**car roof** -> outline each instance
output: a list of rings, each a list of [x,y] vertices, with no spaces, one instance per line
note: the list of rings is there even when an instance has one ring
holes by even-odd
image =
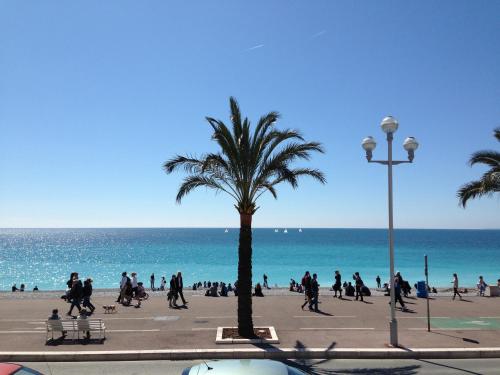
[[[16,364],[10,363],[0,363],[0,375],[9,375],[20,369],[22,366]]]
[[[193,375],[197,374],[202,375],[253,375],[257,374],[262,375],[288,375],[288,371],[287,366],[280,362],[269,360],[247,359],[243,359],[239,360],[228,360],[212,361],[200,364],[191,368],[189,375]]]

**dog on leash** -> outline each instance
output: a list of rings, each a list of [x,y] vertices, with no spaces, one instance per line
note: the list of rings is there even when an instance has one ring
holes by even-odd
[[[104,313],[107,314],[116,313],[116,306],[114,305],[103,305]]]

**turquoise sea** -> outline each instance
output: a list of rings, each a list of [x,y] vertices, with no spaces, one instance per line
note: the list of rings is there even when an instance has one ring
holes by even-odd
[[[81,277],[92,276],[95,288],[115,288],[123,271],[134,272],[149,286],[149,275],[154,272],[157,285],[161,276],[168,276],[181,269],[186,284],[205,280],[235,282],[237,270],[238,229],[203,229],[199,228],[181,229],[0,229],[0,290],[9,290],[13,283],[26,285],[29,291],[36,285],[42,290],[63,289],[71,271],[78,271]],[[306,229],[288,228],[287,233],[281,228],[276,233],[274,228],[266,229],[253,229],[253,266],[254,282],[261,281],[264,272],[268,275],[270,285],[287,286],[291,277],[299,281],[305,270],[317,273],[321,286],[331,285],[334,270],[340,270],[345,280],[350,280],[353,273],[358,270],[367,285],[374,286],[377,274],[385,281],[388,277],[387,229]],[[452,273],[457,271],[462,286],[474,286],[479,275],[483,275],[487,283],[493,283],[500,278],[500,230],[418,230],[400,229],[395,231],[396,268],[412,283],[424,279],[424,253],[429,257],[429,282],[431,286],[451,286]]]

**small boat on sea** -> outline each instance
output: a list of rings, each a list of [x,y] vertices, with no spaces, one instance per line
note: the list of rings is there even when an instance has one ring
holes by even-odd
[[[277,233],[280,231],[277,229],[275,229],[274,232]]]
[[[225,229],[225,233],[228,233],[228,229]]]
[[[286,229],[282,232],[284,233],[288,233],[287,229]]]
[[[298,231],[301,232],[302,232],[302,229],[300,227]]]

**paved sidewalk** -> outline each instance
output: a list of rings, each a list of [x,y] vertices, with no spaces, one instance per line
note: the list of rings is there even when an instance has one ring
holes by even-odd
[[[93,302],[98,308],[94,317],[104,319],[107,329],[107,338],[102,344],[95,341],[74,343],[69,340],[57,345],[45,345],[45,321],[53,308],[58,308],[62,316],[70,306],[58,298],[30,299],[2,299],[0,310],[0,351],[42,351],[47,352],[70,351],[156,350],[169,349],[233,349],[256,348],[252,345],[234,345],[228,346],[214,344],[217,326],[236,326],[236,297],[212,298],[187,292],[188,309],[169,309],[164,296],[154,295],[139,308],[118,306],[118,314],[103,314],[102,305],[114,303],[114,296],[96,297]],[[303,295],[280,295],[254,298],[254,325],[272,326],[276,328],[280,341],[274,348],[292,348],[303,350],[310,348],[328,348],[333,349],[362,348],[387,349],[389,310],[387,297],[367,297],[363,303],[352,298],[341,300],[324,295],[320,303],[321,314],[302,310]],[[408,307],[413,311],[406,313],[398,311],[400,345],[409,348],[472,348],[500,347],[500,298],[483,298],[474,296],[462,301],[452,301],[450,297],[439,297],[431,301],[432,332],[426,332],[426,305],[423,299],[407,299]]]

